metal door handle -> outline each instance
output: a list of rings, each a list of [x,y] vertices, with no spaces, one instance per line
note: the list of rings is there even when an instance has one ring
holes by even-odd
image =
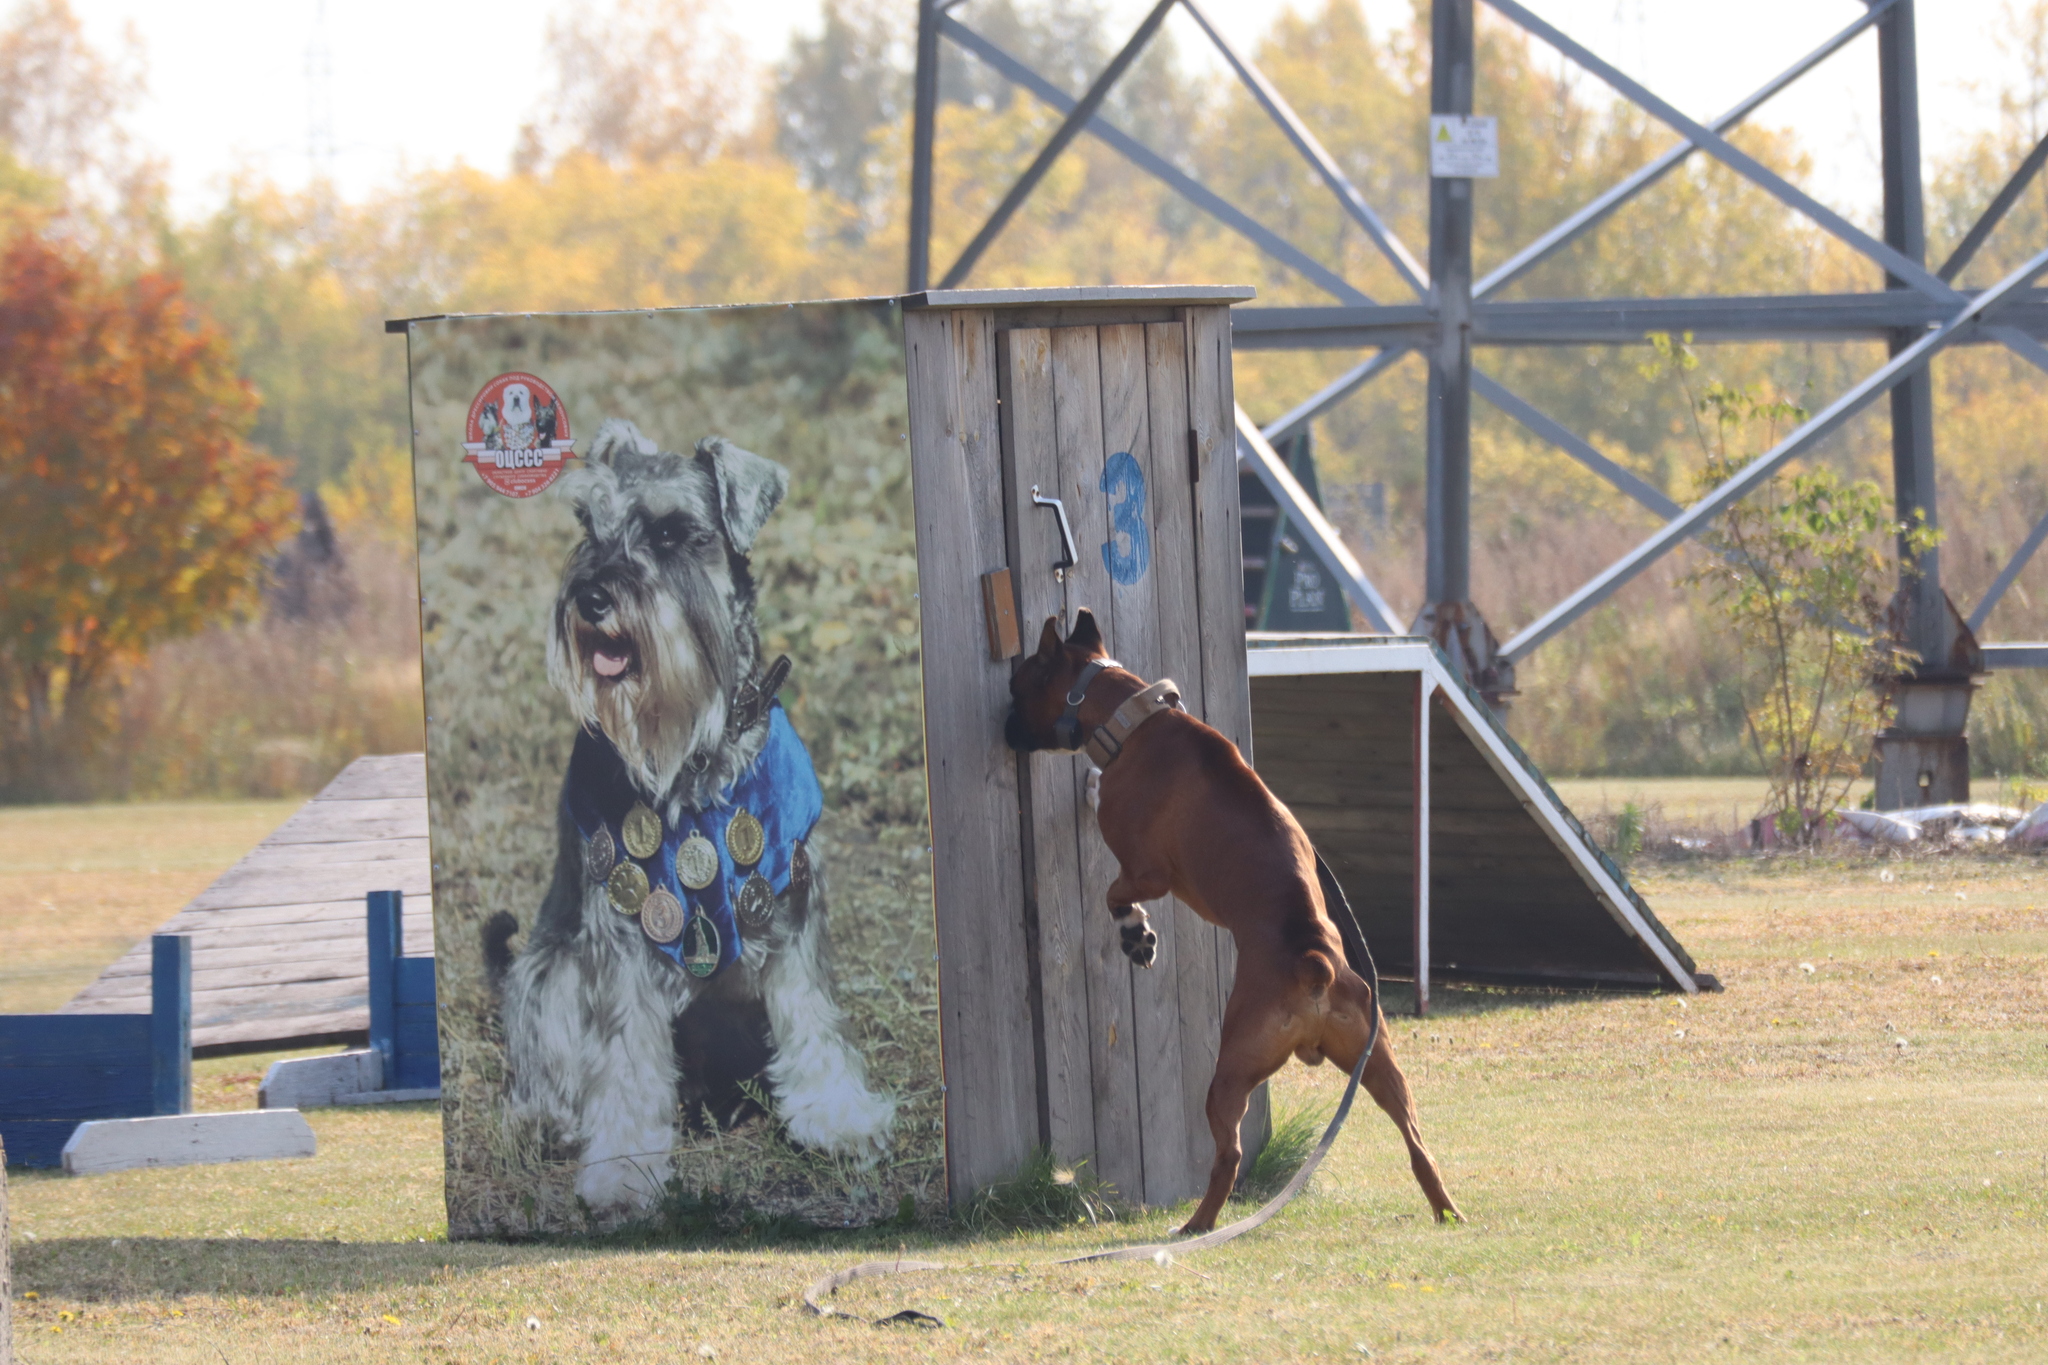
[[[1034,506],[1049,508],[1055,513],[1063,546],[1062,557],[1054,564],[1055,576],[1063,578],[1064,572],[1077,564],[1077,548],[1061,498],[1041,496],[1039,485],[1034,485],[1030,491]]]

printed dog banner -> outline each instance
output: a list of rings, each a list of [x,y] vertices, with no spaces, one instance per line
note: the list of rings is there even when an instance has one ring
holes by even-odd
[[[893,303],[855,302],[784,307],[425,320],[408,324],[421,585],[449,1222],[453,1237],[563,1232],[745,1211],[843,1225],[944,1202],[936,971],[920,684],[918,599],[901,316]]]

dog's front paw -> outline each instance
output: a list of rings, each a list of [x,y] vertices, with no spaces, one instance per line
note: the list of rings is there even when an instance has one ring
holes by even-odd
[[[781,1109],[787,1135],[796,1145],[850,1156],[863,1165],[872,1165],[888,1152],[896,1111],[895,1102],[845,1078],[835,1083],[797,1094],[784,1095]]]
[[[1149,968],[1155,963],[1158,940],[1147,919],[1139,918],[1135,922],[1125,923],[1120,928],[1120,945],[1123,952],[1132,963],[1143,968]]]

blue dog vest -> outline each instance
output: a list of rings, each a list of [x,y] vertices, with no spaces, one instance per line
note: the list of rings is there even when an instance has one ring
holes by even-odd
[[[630,811],[642,801],[626,776],[623,762],[607,738],[587,731],[578,734],[563,797],[586,847],[601,828],[608,834],[617,862],[635,862],[645,874],[650,893],[663,889],[683,903],[686,927],[672,941],[651,946],[694,975],[710,977],[738,958],[742,942],[736,907],[743,884],[758,874],[778,898],[789,890],[796,843],[809,837],[822,813],[822,791],[807,750],[777,701],[769,711],[767,740],[760,754],[721,794],[709,810],[683,812],[675,825],[663,819],[660,846],[646,858],[634,858],[625,844],[623,826]],[[678,878],[677,852],[694,833],[708,840],[717,857],[717,872],[702,889],[691,889]],[[762,850],[752,864],[740,862],[728,844],[729,828],[743,812],[760,823]],[[690,948],[703,949],[700,914],[717,933],[717,961],[706,969],[701,958],[685,961]]]

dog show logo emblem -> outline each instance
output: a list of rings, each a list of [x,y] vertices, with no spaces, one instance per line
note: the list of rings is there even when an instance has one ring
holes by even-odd
[[[464,461],[474,465],[485,483],[498,493],[515,498],[531,497],[545,490],[561,476],[567,459],[574,457],[574,440],[566,407],[552,387],[531,373],[511,372],[494,377],[480,389],[470,405],[465,432]]]

